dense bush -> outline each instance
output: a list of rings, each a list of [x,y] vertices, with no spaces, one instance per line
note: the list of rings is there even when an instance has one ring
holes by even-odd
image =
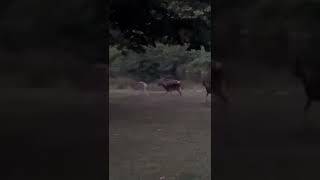
[[[114,15],[114,21],[113,28],[110,32],[114,38],[110,47],[109,46],[110,77],[114,78],[126,76],[138,80],[142,80],[147,82],[151,82],[163,76],[172,76],[178,79],[188,79],[193,78],[193,74],[199,74],[210,71],[211,59],[210,44],[211,35],[210,26],[211,9],[208,1],[181,0],[160,0],[148,5],[147,9],[143,8],[149,16],[144,15],[140,18],[136,18],[130,19],[130,16],[124,16],[120,13]],[[128,10],[121,5],[113,7],[118,10]],[[140,9],[137,4],[135,11]],[[138,29],[139,33],[133,33]],[[202,48],[206,46],[206,51]]]
[[[146,47],[146,53],[143,54],[137,53],[131,50],[125,50],[124,53],[116,48],[112,46],[109,48],[110,64],[110,76],[130,76],[138,80],[143,80],[147,82],[153,81],[163,76],[171,76],[182,79],[184,77],[178,75],[178,69],[184,69],[181,71],[190,71],[195,72],[206,71],[210,70],[211,57],[211,53],[203,50],[205,49],[199,50],[186,51],[187,46],[170,46],[158,43],[156,47]]]
[[[169,1],[167,0],[167,3],[165,3],[164,7],[169,10],[174,12],[182,19],[195,19],[199,18],[203,20],[209,25],[211,24],[210,20],[211,14],[211,8],[209,4],[209,2],[191,1]]]

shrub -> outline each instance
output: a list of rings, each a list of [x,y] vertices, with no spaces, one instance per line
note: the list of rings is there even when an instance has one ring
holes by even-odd
[[[179,67],[183,67],[188,70],[194,72],[204,71],[208,71],[210,66],[211,60],[211,53],[203,50],[205,49],[198,50],[186,51],[187,46],[172,45],[172,46],[167,45],[159,43],[158,42],[156,47],[146,47],[146,53],[142,54],[137,53],[131,50],[125,50],[126,54],[122,53],[114,47],[109,47],[110,71],[114,76],[127,75],[133,77],[133,79],[146,81],[147,82],[151,82],[163,76],[171,75],[172,76],[177,77],[177,70]]]

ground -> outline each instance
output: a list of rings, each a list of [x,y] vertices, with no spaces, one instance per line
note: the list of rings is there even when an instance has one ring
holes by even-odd
[[[128,91],[111,91],[110,96],[110,178],[116,180],[129,179],[156,179],[160,176],[165,176],[172,180],[175,175],[180,179],[209,179],[211,172],[217,180],[232,180],[241,178],[249,180],[286,179],[302,180],[309,179],[319,179],[320,145],[320,123],[319,119],[320,113],[317,109],[319,104],[315,103],[310,112],[309,117],[311,129],[305,129],[303,125],[304,120],[303,107],[306,100],[301,86],[294,86],[288,84],[278,88],[234,88],[229,91],[232,101],[227,105],[212,103],[212,113],[209,106],[204,105],[203,92],[186,93],[181,97],[175,94],[166,96],[160,93],[153,93],[149,97],[136,95]],[[213,143],[212,153],[213,163],[213,171],[210,171],[211,139]],[[212,116],[212,123],[209,117]]]
[[[192,91],[184,91],[183,96],[179,96],[177,92],[165,95],[163,91],[157,92],[150,92],[150,96],[146,96],[129,90],[110,90],[109,97],[110,118],[109,123],[110,136],[109,151],[109,167],[111,180],[143,179],[159,179],[160,176],[166,176],[166,179],[192,179],[196,178],[206,180],[210,179],[211,144],[210,109],[210,103],[205,104],[205,93],[200,90],[200,92]]]

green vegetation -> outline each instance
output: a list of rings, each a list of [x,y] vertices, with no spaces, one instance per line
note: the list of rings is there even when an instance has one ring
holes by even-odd
[[[211,24],[210,20],[211,14],[211,7],[208,3],[196,1],[167,1],[166,5],[165,3],[165,8],[176,13],[180,19],[195,19],[199,18],[203,20],[209,25]]]
[[[211,14],[211,8],[209,2],[195,1],[160,0],[150,5],[150,18],[143,19],[143,23],[139,19],[138,24],[146,24],[151,23],[150,27],[140,26],[139,31],[131,26],[130,22],[124,21],[125,26],[119,22],[113,23],[113,27],[112,32],[114,36],[111,35],[112,42],[109,46],[109,54],[110,76],[115,78],[118,77],[129,77],[138,80],[142,80],[147,82],[151,82],[163,76],[171,76],[180,79],[188,79],[188,73],[205,73],[210,71],[211,61],[211,53],[209,48],[211,37],[211,24],[210,20]],[[116,24],[123,25],[122,28],[128,28],[128,30],[120,32]],[[154,41],[155,46],[152,46],[152,41]]]
[[[203,71],[206,72],[210,70],[211,58],[211,53],[203,50],[205,49],[199,50],[186,51],[186,46],[172,45],[166,45],[158,43],[156,47],[146,47],[146,53],[141,54],[135,52],[131,50],[127,50],[123,53],[115,47],[109,47],[110,65],[110,72],[112,76],[122,76],[129,75],[137,79],[143,80],[148,82],[153,81],[157,79],[161,76],[174,76],[180,79],[185,79],[185,72],[192,72],[194,73]]]

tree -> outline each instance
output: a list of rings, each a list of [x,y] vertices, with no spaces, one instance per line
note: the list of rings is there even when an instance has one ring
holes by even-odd
[[[163,0],[146,2],[143,0],[129,1],[123,0],[118,2],[114,1],[112,3],[111,23],[113,28],[119,27],[119,31],[122,33],[122,37],[118,39],[118,43],[123,45],[120,47],[128,47],[135,50],[137,52],[143,52],[143,46],[155,45],[155,42],[162,42],[168,44],[178,44],[182,45],[186,43],[190,43],[188,50],[195,49],[200,49],[203,45],[208,52],[210,45],[209,36],[211,31],[210,24],[211,9],[209,3],[193,1],[169,1]],[[139,35],[132,32],[137,31],[141,32]],[[115,38],[113,35],[112,37],[113,41]],[[126,37],[135,37],[130,39]],[[143,41],[140,39],[146,39]],[[132,46],[133,43],[136,46]]]

